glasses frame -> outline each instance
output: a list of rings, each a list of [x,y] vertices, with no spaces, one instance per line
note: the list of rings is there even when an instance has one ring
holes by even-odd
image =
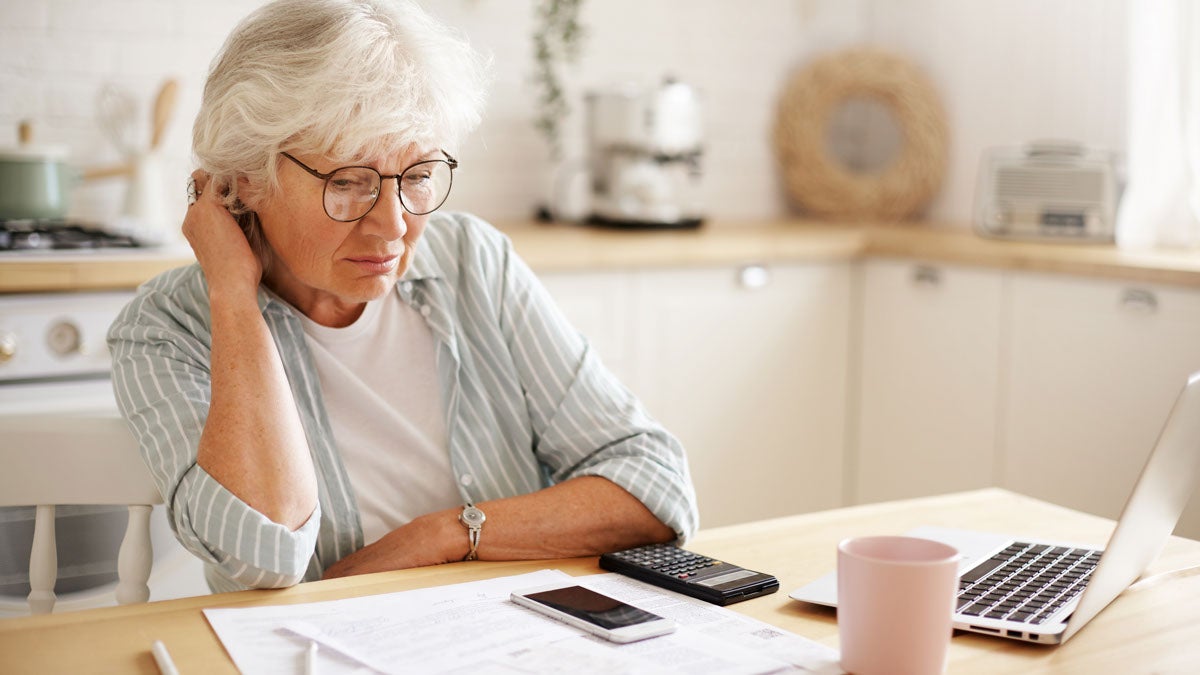
[[[458,161],[444,150],[439,150],[446,159],[440,159],[422,160],[411,165],[398,174],[385,175],[373,167],[361,165],[339,167],[328,173],[322,173],[308,166],[287,152],[279,153],[293,162],[312,176],[323,181],[322,198],[322,205],[327,217],[338,222],[355,222],[364,218],[374,209],[383,191],[383,182],[393,178],[397,180],[397,192],[402,208],[412,215],[419,216],[426,215],[435,211],[445,202],[449,195],[453,184],[454,170],[458,168]],[[335,217],[329,213],[325,201],[325,194],[329,183],[329,179],[338,172],[346,169],[366,169],[375,173],[380,179],[379,183],[380,187],[370,207],[361,216],[347,220]],[[404,174],[417,167],[432,163],[446,163],[450,169],[450,179],[446,194],[438,204],[429,210],[418,213],[414,211],[407,206],[401,187]]]

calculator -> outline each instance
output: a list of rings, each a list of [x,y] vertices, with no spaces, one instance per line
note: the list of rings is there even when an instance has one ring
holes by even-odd
[[[715,604],[726,605],[773,593],[779,589],[779,581],[772,575],[754,571],[685,550],[672,544],[652,544],[621,551],[602,554],[599,563],[601,568],[626,575],[639,580]]]

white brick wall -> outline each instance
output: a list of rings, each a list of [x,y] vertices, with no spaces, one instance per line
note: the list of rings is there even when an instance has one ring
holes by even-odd
[[[768,216],[782,212],[767,142],[771,113],[781,77],[819,41],[805,35],[809,27],[850,40],[857,35],[858,4],[826,0],[756,0],[754,10],[727,0],[594,0],[584,6],[589,35],[583,60],[569,86],[575,92],[628,79],[650,83],[670,72],[697,85],[704,93],[709,136],[706,179],[713,214]],[[106,82],[128,89],[138,100],[138,139],[149,139],[148,117],[154,93],[164,77],[177,77],[182,85],[178,108],[165,140],[170,178],[165,190],[181,215],[183,182],[190,168],[190,131],[208,63],[231,27],[261,2],[247,0],[0,0],[0,146],[15,145],[17,121],[34,119],[40,142],[68,145],[75,164],[103,164],[119,158],[95,120],[97,94]],[[459,152],[464,165],[451,205],[500,221],[526,217],[543,198],[551,175],[544,146],[530,124],[532,0],[425,0],[423,5],[463,29],[476,45],[495,57],[495,79],[485,123]],[[118,211],[124,187],[121,180],[82,186],[75,194],[74,216],[105,219]],[[582,135],[582,119],[577,115],[566,127]],[[566,139],[574,155],[583,151],[579,138]]]
[[[1077,140],[1123,153],[1127,147],[1129,11],[1135,5],[1128,0],[906,0],[902,2],[876,0],[868,15],[866,32],[883,47],[905,54],[925,70],[942,92],[951,129],[950,166],[943,188],[930,209],[933,218],[966,221],[970,218],[981,152],[987,147],[1021,145],[1032,140],[1052,138]]]
[[[177,107],[165,138],[163,151],[167,173],[163,189],[175,207],[175,217],[182,217],[183,183],[190,169],[190,123],[196,111],[206,66],[226,33],[240,17],[261,3],[255,0],[206,0],[199,2],[171,0],[0,0],[0,117],[0,148],[16,144],[16,125],[23,118],[34,121],[37,143],[67,146],[72,163],[84,167],[110,164],[122,158],[97,123],[97,98],[102,87],[109,83],[129,92],[138,103],[133,137],[141,147],[149,146],[151,105],[158,87],[168,76],[179,79],[181,86]],[[121,178],[82,185],[73,194],[72,216],[104,222],[118,214],[126,183]]]
[[[1060,10],[1045,9],[1039,0],[1003,2],[927,0],[591,0],[583,6],[588,36],[581,63],[571,71],[570,91],[577,96],[591,88],[629,80],[649,84],[670,73],[702,90],[706,127],[705,192],[710,214],[738,218],[771,217],[787,213],[768,142],[778,93],[790,72],[814,53],[875,37],[929,69],[951,111],[954,154],[947,186],[936,207],[938,217],[967,219],[979,149],[990,144],[1020,141],[1048,131],[1118,146],[1124,137],[1122,0],[1067,4]],[[208,63],[229,30],[261,0],[0,0],[0,146],[14,145],[18,119],[34,119],[41,141],[67,145],[77,164],[103,164],[119,157],[96,123],[96,97],[104,83],[114,83],[136,95],[139,115],[137,138],[149,140],[148,117],[154,92],[166,76],[181,80],[179,105],[165,141],[169,181],[164,190],[182,215],[183,182],[190,169],[190,130]],[[553,175],[544,146],[532,127],[531,35],[534,0],[423,0],[423,5],[460,28],[495,58],[494,83],[484,124],[458,153],[463,164],[450,205],[499,221],[525,218],[546,195]],[[75,216],[104,219],[118,211],[124,184],[118,180],[77,189]],[[566,122],[568,155],[582,155],[582,104],[577,100],[575,116]],[[1000,92],[986,83],[1000,80],[1023,83]],[[1089,56],[1071,60],[1065,72],[1062,59],[1083,49]],[[1036,25],[1036,45],[1022,38]]]

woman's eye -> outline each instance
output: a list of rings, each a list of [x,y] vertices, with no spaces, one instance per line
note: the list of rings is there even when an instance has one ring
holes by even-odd
[[[375,189],[374,182],[366,179],[352,176],[348,177],[339,177],[330,178],[329,185],[331,189],[337,192],[366,192]]]

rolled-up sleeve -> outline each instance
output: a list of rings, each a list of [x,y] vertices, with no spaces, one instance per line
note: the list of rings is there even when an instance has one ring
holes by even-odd
[[[189,306],[179,298],[145,287],[117,318],[107,336],[112,359],[113,384],[118,406],[166,503],[170,523],[183,547],[218,569],[223,576],[250,589],[292,586],[302,579],[315,549],[320,520],[320,505],[301,528],[293,531],[251,508],[196,464],[198,445],[209,408],[211,393],[209,358],[211,340],[206,321],[207,307]]]
[[[679,441],[649,415],[640,401],[605,367],[586,339],[570,325],[540,282],[504,239],[501,321],[510,345],[532,419],[537,459],[549,469],[555,482],[589,474],[604,477],[629,492],[684,541],[698,528],[698,509],[685,453]]]

